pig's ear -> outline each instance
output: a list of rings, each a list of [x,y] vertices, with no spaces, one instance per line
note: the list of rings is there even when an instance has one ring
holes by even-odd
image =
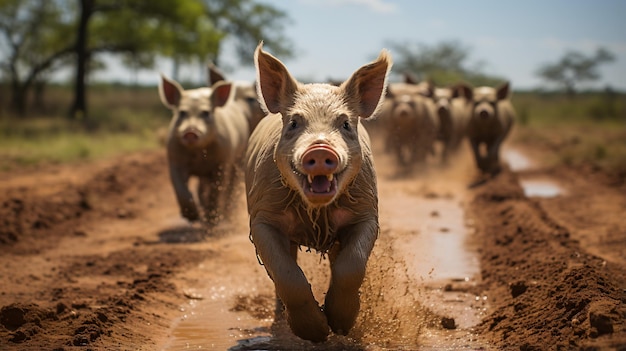
[[[221,81],[223,82],[219,82],[212,86],[211,101],[213,107],[221,107],[225,105],[228,101],[232,90],[232,82],[225,82]]]
[[[414,78],[412,74],[408,72],[404,72],[404,82],[407,84],[417,84],[417,79]]]
[[[218,82],[226,80],[223,74],[222,73],[213,62],[209,62],[208,65],[208,86],[212,86]]]
[[[510,85],[508,81],[507,81],[497,88],[496,93],[497,99],[499,100],[503,100],[508,98],[510,93],[510,88],[509,90]]]
[[[356,110],[361,118],[367,118],[373,116],[378,110],[385,95],[388,75],[392,65],[392,61],[391,56],[388,51],[383,50],[375,61],[369,64],[363,66],[356,71],[352,75],[347,81],[342,84],[348,103]]]
[[[291,75],[281,61],[270,54],[262,51],[263,41],[257,47],[255,51],[254,58],[257,74],[256,78],[257,86],[257,91],[259,98],[259,103],[265,112],[276,113],[282,112],[290,103],[297,89],[298,83]]]
[[[434,97],[435,90],[435,86],[432,80],[428,79],[427,81],[423,82],[421,88],[419,92],[419,94],[425,97],[432,98]]]
[[[172,109],[178,107],[180,100],[182,96],[183,89],[176,81],[167,79],[162,73],[161,76],[161,83],[159,86],[159,92],[160,98],[162,102],[167,108]]]
[[[469,85],[466,83],[461,82],[463,83],[458,83],[457,85],[452,88],[454,98],[459,97],[463,97],[468,100],[472,100],[473,98],[473,88]]]

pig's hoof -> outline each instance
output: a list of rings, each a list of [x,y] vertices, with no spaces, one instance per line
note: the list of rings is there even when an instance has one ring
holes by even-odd
[[[322,342],[326,340],[330,331],[330,329],[327,323],[326,317],[321,310],[316,311],[316,313],[298,313],[294,311],[288,311],[287,316],[287,320],[293,333],[300,338],[314,342]]]
[[[197,221],[200,219],[199,212],[198,214],[197,210],[183,210],[181,213],[182,216],[188,220],[192,222]]]

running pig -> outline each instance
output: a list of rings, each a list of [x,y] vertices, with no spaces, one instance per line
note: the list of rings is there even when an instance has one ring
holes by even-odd
[[[255,51],[259,100],[263,108],[270,113],[259,124],[251,136],[246,155],[246,185],[251,237],[259,257],[275,285],[277,297],[284,305],[287,321],[293,333],[301,338],[317,342],[325,340],[330,332],[346,335],[354,325],[360,308],[359,290],[365,275],[367,261],[379,233],[377,188],[369,137],[359,119],[372,118],[378,111],[385,93],[388,73],[392,65],[391,56],[383,49],[377,60],[360,68],[346,81],[339,86],[327,84],[302,84],[294,79],[280,60],[262,50],[262,42]],[[315,299],[310,285],[296,260],[299,246],[306,246],[328,255],[331,268],[331,280],[322,308]]]
[[[197,221],[202,217],[209,224],[215,224],[220,217],[228,213],[227,209],[231,203],[230,197],[237,180],[237,165],[241,166],[249,134],[249,125],[245,115],[236,104],[231,102],[232,83],[226,82],[218,82],[211,87],[185,90],[175,81],[162,76],[159,92],[162,103],[173,112],[166,144],[170,178],[173,185],[182,216],[191,221]],[[188,185],[191,176],[198,177],[197,196],[202,208],[202,215],[198,209]]]
[[[265,116],[265,112],[261,108],[257,98],[256,88],[256,84],[251,82],[239,81],[231,81],[235,88],[233,100],[238,104],[249,122],[250,132],[252,132],[261,119]],[[208,80],[209,86],[223,81],[227,81],[223,73],[212,63],[208,63]]]
[[[497,174],[501,168],[499,157],[500,149],[502,143],[508,135],[514,123],[515,117],[515,112],[510,100],[510,84],[507,82],[496,88],[486,86],[473,88],[465,84],[460,84],[458,88],[471,104],[467,129],[467,136],[471,145],[477,167],[484,173]],[[481,145],[485,146],[485,150],[481,150]]]

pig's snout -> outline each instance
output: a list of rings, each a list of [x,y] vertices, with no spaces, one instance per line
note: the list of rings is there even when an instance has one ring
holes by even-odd
[[[444,105],[440,106],[439,106],[437,110],[438,116],[442,118],[447,116],[449,112],[449,108],[446,106],[442,106]]]
[[[339,157],[331,146],[323,144],[314,144],[305,151],[302,157],[301,165],[305,174],[302,185],[305,196],[311,204],[318,205],[324,205],[333,200],[337,193],[337,178],[335,175],[339,167]]]
[[[180,136],[181,142],[186,145],[193,146],[198,144],[204,133],[203,133],[199,130],[195,128],[186,128],[179,134]]]
[[[198,131],[192,130],[185,130],[187,131],[183,132],[182,139],[187,143],[192,144],[198,141],[199,139],[199,135]]]
[[[302,160],[302,166],[304,171],[311,176],[322,175],[329,175],[335,173],[339,164],[339,158],[336,152],[328,146],[322,145],[314,145],[307,150],[303,155]]]
[[[484,110],[480,110],[482,111],[479,111],[479,116],[481,119],[485,119],[489,118],[490,115],[488,111]]]

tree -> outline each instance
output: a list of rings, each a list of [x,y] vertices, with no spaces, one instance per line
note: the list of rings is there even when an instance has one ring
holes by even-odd
[[[285,12],[266,4],[260,4],[253,0],[204,0],[207,15],[212,21],[217,29],[227,38],[235,38],[235,49],[239,59],[239,63],[243,65],[253,65],[253,53],[260,40],[264,40],[264,48],[271,50],[276,55],[284,59],[292,57],[293,53],[292,43],[283,35],[284,23],[289,20]],[[219,60],[220,48],[218,44],[215,57],[211,60],[220,67],[226,66]]]
[[[593,55],[587,56],[579,52],[570,50],[556,63],[545,64],[537,70],[537,75],[546,81],[555,83],[563,87],[566,93],[570,96],[575,95],[575,88],[576,84],[586,81],[595,81],[599,79],[598,66],[604,63],[612,62],[615,58],[613,54],[604,48],[598,48]]]
[[[394,54],[394,71],[401,73],[409,73],[419,80],[429,80],[438,85],[448,85],[463,81],[476,85],[494,85],[504,80],[504,79],[482,73],[482,68],[485,64],[479,60],[472,65],[468,64],[470,49],[455,40],[450,40],[431,45],[421,43],[401,42],[388,42],[387,45]]]
[[[11,89],[10,108],[15,114],[24,115],[26,110],[28,92],[34,84],[39,84],[47,74],[67,64],[74,46],[65,39],[72,35],[73,23],[68,20],[59,1],[39,0],[5,0],[0,3],[0,45],[2,45],[0,67],[4,74],[8,78]]]
[[[194,62],[217,61],[222,41],[227,37],[234,37],[242,63],[251,64],[254,48],[260,39],[265,40],[267,46],[287,57],[291,53],[290,42],[282,36],[282,22],[286,17],[284,13],[268,5],[259,4],[253,0],[155,0],[147,1],[125,0],[1,0],[0,5],[0,47],[5,46],[7,50],[0,51],[0,62],[4,75],[10,78],[15,109],[24,113],[27,92],[35,82],[42,87],[50,73],[62,65],[75,64],[74,98],[68,114],[73,118],[87,117],[87,106],[86,95],[90,71],[97,67],[98,56],[103,53],[121,55],[125,63],[135,68],[151,68],[156,57],[171,58],[176,64]]]
[[[149,1],[123,0],[79,0],[82,5],[76,49],[77,62],[75,101],[71,110],[71,116],[85,116],[87,107],[85,97],[86,62],[99,52],[109,52],[123,54],[126,63],[138,67],[151,67],[157,55],[173,59],[175,70],[173,78],[177,78],[177,67],[182,63],[217,61],[221,42],[229,35],[236,37],[241,46],[250,48],[246,53],[249,59],[246,63],[251,64],[255,45],[266,35],[268,40],[267,46],[278,50],[286,54],[290,53],[289,42],[282,37],[280,23],[286,15],[270,6],[258,4],[252,0],[155,0]],[[86,45],[82,44],[83,36],[88,39]],[[244,55],[242,48],[239,54]],[[249,45],[254,40],[254,46]]]
[[[154,62],[154,57],[159,54],[174,58],[205,57],[221,38],[204,17],[204,7],[199,1],[179,0],[155,0],[151,1],[115,0],[79,0],[79,10],[75,50],[76,68],[73,103],[70,109],[70,116],[78,118],[87,116],[86,85],[89,64],[95,55],[105,52],[124,55],[126,62],[138,67],[151,67]]]

